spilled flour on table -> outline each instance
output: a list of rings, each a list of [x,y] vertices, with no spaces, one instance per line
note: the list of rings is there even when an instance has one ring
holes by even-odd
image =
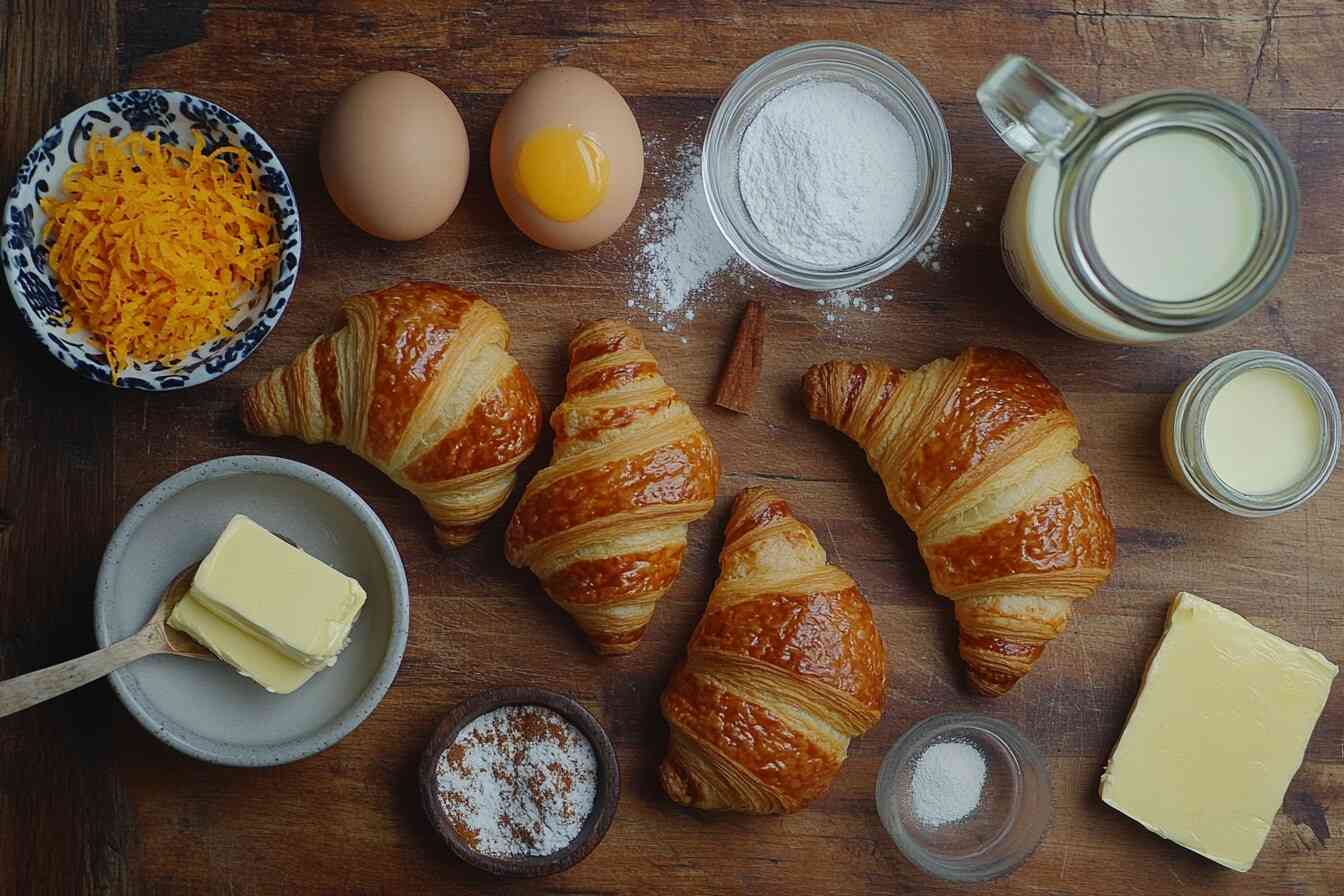
[[[884,306],[893,299],[893,293],[877,291],[865,294],[855,289],[846,289],[823,294],[816,299],[816,305],[824,307],[823,319],[828,322],[839,322],[850,316],[846,312],[856,312],[867,315],[878,315]]]
[[[694,320],[697,304],[719,298],[711,294],[711,288],[718,275],[733,268],[736,285],[746,285],[745,264],[741,262],[714,222],[704,193],[700,162],[700,143],[688,141],[677,147],[670,160],[652,166],[651,176],[666,183],[666,196],[646,217],[637,230],[639,246],[632,270],[632,297],[627,302],[628,307],[641,313],[664,331],[674,332],[680,324]]]
[[[816,297],[815,302],[821,313],[816,326],[826,331],[843,337],[860,336],[880,320],[884,312],[891,313],[889,308],[895,297],[893,292],[882,288],[879,284],[871,287],[839,290],[821,294]]]
[[[943,266],[942,257],[944,245],[943,228],[941,224],[933,232],[928,240],[915,256],[915,261],[927,270],[937,273],[942,271]]]

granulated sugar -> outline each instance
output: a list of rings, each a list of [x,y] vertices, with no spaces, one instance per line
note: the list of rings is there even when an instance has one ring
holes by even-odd
[[[921,823],[934,828],[964,819],[979,806],[987,771],[985,757],[975,745],[962,741],[947,741],[930,745],[916,760],[911,783],[912,814]]]
[[[641,312],[665,331],[672,331],[680,321],[694,319],[694,301],[701,297],[714,276],[736,261],[735,253],[714,222],[705,197],[701,172],[699,144],[687,142],[677,149],[672,161],[667,195],[639,226],[638,233],[640,246],[633,270],[634,297],[627,301],[629,307]]]

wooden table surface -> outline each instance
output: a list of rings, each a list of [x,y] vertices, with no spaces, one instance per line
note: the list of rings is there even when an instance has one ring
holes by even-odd
[[[0,679],[91,650],[91,591],[102,551],[119,518],[154,484],[191,464],[234,453],[283,454],[332,472],[368,499],[396,536],[413,590],[413,625],[401,673],[379,709],[345,741],[308,761],[262,771],[212,767],[177,754],[140,728],[103,682],[0,723],[0,890],[23,894],[91,891],[708,893],[951,892],[905,862],[880,827],[871,796],[882,753],[913,722],[947,710],[981,710],[1021,725],[1050,758],[1056,822],[1036,855],[992,893],[1340,893],[1344,882],[1344,699],[1337,686],[1253,872],[1238,876],[1157,837],[1101,803],[1095,789],[1175,589],[1196,590],[1290,640],[1344,659],[1344,475],[1300,511],[1263,521],[1236,520],[1181,491],[1166,475],[1157,446],[1158,420],[1172,388],[1211,359],[1245,347],[1286,350],[1344,384],[1344,101],[1338,67],[1344,48],[1344,9],[1330,0],[1094,0],[847,2],[419,2],[0,0],[0,168],[6,179],[43,129],[73,107],[123,85],[175,86],[220,102],[257,127],[278,150],[298,189],[305,249],[296,297],[274,336],[241,369],[200,388],[160,396],[109,390],[71,376],[34,344],[10,311],[0,354]],[[685,567],[635,656],[599,660],[529,576],[504,564],[501,513],[471,547],[440,551],[415,501],[342,450],[249,438],[238,423],[239,392],[338,321],[341,297],[408,277],[438,279],[483,293],[501,307],[513,327],[515,351],[550,408],[561,398],[565,338],[581,318],[628,313],[638,224],[666,193],[670,154],[700,137],[717,96],[744,66],[775,48],[822,36],[877,46],[913,69],[943,108],[956,162],[937,264],[911,264],[865,295],[892,295],[879,314],[831,306],[752,276],[717,280],[692,321],[648,335],[665,373],[702,418],[723,455],[725,473],[715,513],[693,528]],[[1030,55],[1092,102],[1165,86],[1199,87],[1249,104],[1278,134],[1299,166],[1304,212],[1296,256],[1270,302],[1225,332],[1150,349],[1092,345],[1051,328],[1013,289],[998,258],[998,223],[1018,162],[983,122],[972,95],[981,76],[1007,51]],[[971,696],[963,683],[950,607],[933,593],[912,541],[856,449],[838,434],[805,418],[796,383],[806,365],[832,357],[876,356],[914,366],[979,340],[1025,352],[1066,392],[1120,536],[1116,572],[1018,688],[997,702]],[[881,725],[858,741],[832,790],[808,810],[783,818],[707,817],[680,809],[661,796],[654,775],[666,743],[656,699],[706,600],[731,496],[760,481],[778,486],[870,597],[889,652],[889,689]],[[477,690],[501,684],[546,684],[576,695],[605,723],[619,752],[625,796],[608,838],[583,865],[529,886],[488,881],[454,860],[423,818],[414,786],[417,757],[440,714]],[[508,92],[534,67],[562,61],[602,73],[628,98],[650,145],[650,173],[632,220],[607,244],[573,256],[544,251],[515,232],[494,199],[486,163],[490,127]],[[445,228],[413,244],[380,243],[347,224],[324,193],[316,163],[316,136],[335,95],[358,76],[381,69],[413,70],[440,85],[462,110],[474,154],[465,200]],[[762,386],[750,418],[719,411],[708,400],[745,300],[763,298],[771,315]],[[549,455],[549,437],[522,470],[530,476]]]

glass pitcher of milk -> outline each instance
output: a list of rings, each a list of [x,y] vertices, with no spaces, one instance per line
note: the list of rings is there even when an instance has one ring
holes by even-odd
[[[1248,313],[1268,295],[1289,262],[1298,227],[1300,194],[1290,158],[1259,119],[1237,104],[1203,93],[1179,90],[1144,93],[1095,110],[1026,58],[1010,55],[995,68],[976,92],[983,111],[1004,141],[1027,161],[1014,184],[1001,226],[1004,261],[1017,287],[1051,322],[1080,337],[1121,344],[1158,342],[1218,328]]]

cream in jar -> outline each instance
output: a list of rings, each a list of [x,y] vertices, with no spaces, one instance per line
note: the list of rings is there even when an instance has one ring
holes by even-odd
[[[1034,306],[1056,325],[1083,338],[1123,344],[1153,343],[1216,329],[1248,313],[1265,298],[1282,273],[1293,248],[1299,212],[1296,176],[1282,147],[1257,118],[1235,103],[1192,91],[1165,91],[1122,100],[1096,111],[1026,59],[1009,56],[986,79],[976,94],[987,117],[1007,144],[1026,160],[1012,190],[1002,223],[1002,254],[1013,281]]]
[[[1340,448],[1340,409],[1331,389],[1315,370],[1298,360],[1276,352],[1244,351],[1217,360],[1193,377],[1172,396],[1164,416],[1162,437],[1164,458],[1173,477],[1186,488],[1224,510],[1244,516],[1272,515],[1299,506],[1326,482],[1337,461]]]
[[[1091,233],[1101,260],[1125,286],[1158,302],[1178,302],[1210,294],[1228,283],[1242,269],[1256,248],[1261,216],[1259,195],[1249,167],[1221,142],[1197,132],[1174,127],[1140,139],[1123,149],[1101,170],[1090,200]]]
[[[1217,390],[1209,404],[1203,426],[1203,442],[1210,467],[1219,478],[1237,490],[1254,495],[1272,494],[1290,488],[1309,474],[1320,448],[1322,429],[1321,415],[1307,387],[1294,376],[1279,370],[1261,367],[1243,371]]]
[[[1100,259],[1123,285],[1155,302],[1175,304],[1207,295],[1226,285],[1245,265],[1256,248],[1260,227],[1260,194],[1247,166],[1221,143],[1196,132],[1177,129],[1159,132],[1128,145],[1102,169],[1089,200],[1091,236]],[[1074,334],[1099,341],[1143,343],[1171,339],[1174,335],[1129,324],[1099,307],[1079,286],[1066,266],[1056,232],[1056,214],[1061,174],[1059,162],[1049,161],[1040,166],[1025,165],[1011,193],[1001,228],[1005,261],[1020,290],[1050,321]]]

